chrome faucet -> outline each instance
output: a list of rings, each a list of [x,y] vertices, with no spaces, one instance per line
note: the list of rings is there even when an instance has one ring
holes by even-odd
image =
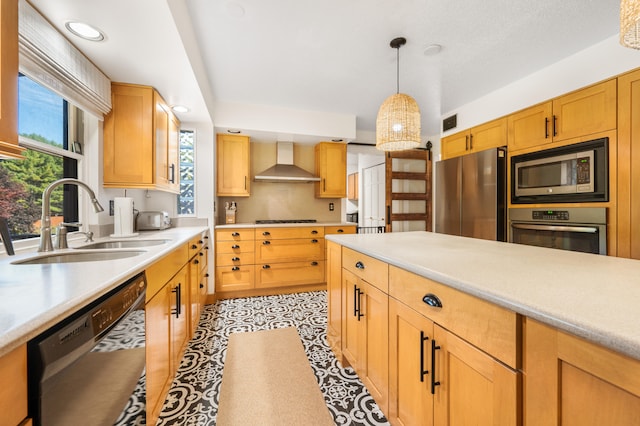
[[[38,252],[47,252],[55,250],[52,243],[51,232],[50,197],[53,190],[60,185],[67,184],[72,184],[84,188],[90,195],[94,211],[97,213],[104,211],[103,207],[99,203],[92,189],[87,186],[86,184],[79,180],[71,178],[63,178],[52,183],[43,191],[42,200],[42,206],[41,229],[40,242]]]

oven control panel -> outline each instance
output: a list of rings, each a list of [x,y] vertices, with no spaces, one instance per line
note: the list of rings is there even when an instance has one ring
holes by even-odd
[[[570,219],[568,211],[564,210],[532,210],[532,219],[537,220],[554,220],[552,221],[561,220],[567,221]]]

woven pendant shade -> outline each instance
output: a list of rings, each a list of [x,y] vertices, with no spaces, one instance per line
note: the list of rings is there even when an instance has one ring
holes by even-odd
[[[621,0],[620,9],[620,43],[624,46],[636,49],[640,49],[640,1],[636,0]]]
[[[387,98],[383,103],[379,109],[376,122],[376,148],[385,151],[393,151],[411,149],[418,147],[421,140],[420,135],[421,131],[420,110],[415,100],[409,95],[398,93]]]

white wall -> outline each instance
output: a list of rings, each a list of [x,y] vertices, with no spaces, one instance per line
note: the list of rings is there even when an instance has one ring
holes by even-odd
[[[616,35],[526,77],[453,110],[445,112],[442,116],[443,119],[454,114],[458,115],[456,128],[443,133],[443,136],[454,133],[508,114],[609,78],[640,66],[640,52],[620,46]],[[441,157],[437,156],[436,161]]]

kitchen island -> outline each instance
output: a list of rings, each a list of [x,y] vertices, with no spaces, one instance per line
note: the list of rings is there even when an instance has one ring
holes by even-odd
[[[327,236],[328,257],[335,260],[326,273],[341,281],[342,293],[329,291],[329,303],[340,307],[340,324],[330,314],[329,326],[337,335],[328,337],[339,357],[354,367],[392,423],[411,423],[432,415],[434,424],[447,424],[453,416],[462,412],[491,424],[558,424],[570,416],[580,424],[639,424],[640,394],[640,261],[423,232],[387,234]],[[336,288],[329,278],[328,289]]]

